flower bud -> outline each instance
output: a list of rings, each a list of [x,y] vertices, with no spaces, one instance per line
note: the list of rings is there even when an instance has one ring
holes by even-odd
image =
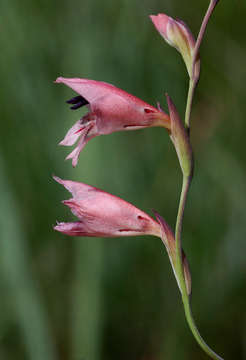
[[[193,56],[195,45],[195,40],[192,33],[188,27],[183,21],[176,19],[176,20],[164,14],[159,14],[157,15],[151,15],[150,17],[153,23],[157,30],[165,40],[168,44],[176,48],[181,54],[186,65],[187,70],[190,77],[192,76],[192,68]],[[200,70],[200,61],[198,57],[195,66],[195,74],[198,78]]]

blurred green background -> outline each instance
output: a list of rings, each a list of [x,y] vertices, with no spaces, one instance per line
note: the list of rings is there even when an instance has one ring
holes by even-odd
[[[75,94],[71,89],[53,83],[57,76],[90,78],[110,82],[154,105],[158,100],[166,110],[164,93],[168,91],[182,114],[185,107],[187,84],[186,71],[179,54],[165,43],[149,20],[148,15],[162,12],[183,19],[196,35],[208,4],[208,0],[103,0],[68,1],[32,0],[2,0],[0,4],[0,104],[1,123],[0,184],[1,191],[0,212],[0,359],[63,360],[174,360],[207,359],[195,342],[185,322],[178,289],[163,245],[157,238],[143,237],[114,239],[72,238],[52,231],[56,221],[74,220],[73,214],[59,202],[70,197],[66,190],[52,180],[52,174],[68,179],[83,181],[124,198],[150,214],[152,208],[158,210],[173,227],[175,221],[181,183],[181,175],[175,153],[166,132],[157,128],[98,137],[90,142],[82,152],[77,168],[73,169],[70,161],[63,162],[70,149],[56,145],[84,111],[71,112],[64,102]],[[246,359],[246,236],[245,221],[246,191],[245,112],[246,55],[245,26],[246,5],[244,0],[232,1],[221,0],[210,23],[201,49],[202,65],[201,79],[196,93],[192,116],[192,141],[195,153],[195,175],[185,215],[183,242],[191,266],[193,283],[193,310],[199,329],[210,346],[226,359]]]

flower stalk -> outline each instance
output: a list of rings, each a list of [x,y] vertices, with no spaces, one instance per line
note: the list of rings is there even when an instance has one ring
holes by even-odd
[[[190,294],[188,294],[185,279],[182,257],[182,227],[187,197],[193,176],[193,163],[192,166],[192,170],[189,175],[183,173],[183,179],[179,205],[176,221],[175,234],[176,258],[176,274],[181,291],[183,305],[187,322],[197,342],[200,346],[212,359],[223,360],[220,356],[215,353],[205,342],[201,336],[197,328],[192,314]],[[207,11],[203,20],[195,46],[192,59],[192,70],[190,78],[185,115],[185,128],[189,139],[190,135],[190,120],[193,97],[199,78],[199,73],[196,72],[196,65],[200,47],[209,19],[211,16],[213,11],[219,0],[211,0]]]
[[[189,83],[189,87],[187,99],[187,103],[185,115],[185,126],[188,130],[189,133],[190,125],[190,118],[193,98],[194,94],[199,78],[200,74],[196,72],[196,66],[197,60],[199,56],[199,52],[200,48],[205,32],[208,22],[215,8],[219,1],[220,0],[211,0],[209,6],[202,22],[202,24],[196,41],[193,53],[192,62],[192,69]]]
[[[176,274],[181,292],[182,300],[184,308],[185,314],[186,319],[192,333],[197,342],[200,346],[212,359],[219,360],[223,360],[223,358],[216,354],[205,342],[201,336],[198,330],[193,317],[191,309],[191,300],[190,295],[187,290],[183,268],[182,255],[182,241],[181,243],[182,227],[184,213],[188,192],[191,184],[192,178],[192,173],[189,177],[183,176],[183,181],[178,212],[176,224],[175,235],[176,257]]]

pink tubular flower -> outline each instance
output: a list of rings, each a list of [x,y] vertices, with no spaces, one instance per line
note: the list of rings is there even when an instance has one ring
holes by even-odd
[[[68,223],[57,223],[54,229],[68,235],[73,236],[104,237],[132,236],[139,235],[153,235],[161,238],[160,225],[148,215],[131,204],[117,197],[96,188],[83,183],[66,180],[54,177],[56,181],[64,186],[74,196],[70,199],[62,202],[69,207],[74,215],[78,217],[79,221]]]
[[[193,54],[195,46],[195,40],[192,33],[187,25],[182,21],[178,19],[175,20],[165,14],[159,14],[157,15],[151,15],[150,17],[153,23],[157,30],[165,40],[168,44],[176,48],[181,54],[186,65],[188,73],[191,77],[192,69]],[[195,65],[195,75],[198,76],[200,69],[200,62],[199,57]]]
[[[170,118],[162,109],[157,109],[134,96],[110,84],[103,82],[93,80],[76,78],[66,78],[60,77],[54,82],[59,83],[63,83],[76,91],[79,95],[66,102],[74,105],[70,108],[74,110],[82,106],[87,105],[89,109],[89,113],[82,117],[68,132],[65,137],[59,144],[67,146],[73,145],[80,137],[78,144],[74,150],[68,155],[66,159],[72,159],[72,165],[76,167],[79,154],[89,140],[99,135],[105,134],[109,134],[116,131],[131,130],[139,129],[148,127],[159,126],[170,129]]]

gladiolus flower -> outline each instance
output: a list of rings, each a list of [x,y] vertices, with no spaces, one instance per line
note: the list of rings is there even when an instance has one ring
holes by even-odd
[[[63,83],[76,91],[79,95],[66,102],[73,104],[71,109],[75,110],[87,104],[89,112],[78,121],[68,132],[65,137],[59,144],[67,146],[73,145],[80,137],[78,144],[74,150],[68,155],[66,159],[72,159],[72,165],[76,167],[79,154],[89,140],[99,135],[105,134],[109,134],[116,131],[133,130],[149,127],[158,126],[164,127],[170,130],[170,118],[162,109],[157,109],[134,96],[108,83],[92,80],[76,78],[68,78],[58,77],[55,83]]]
[[[183,21],[176,19],[176,20],[164,14],[159,14],[157,15],[151,15],[150,17],[153,23],[157,30],[165,40],[168,44],[176,48],[181,54],[186,65],[188,73],[191,77],[192,74],[192,68],[193,56],[195,45],[195,40],[192,33],[187,25]],[[200,61],[198,57],[195,66],[195,76],[198,77],[200,70]]]
[[[86,184],[67,180],[63,180],[54,176],[54,179],[61,184],[74,196],[68,200],[62,202],[69,207],[74,215],[79,219],[79,221],[66,223],[62,222],[57,224],[54,229],[60,232],[71,236],[104,237],[136,236],[143,235],[152,235],[161,238],[166,248],[178,284],[181,291],[179,281],[176,274],[176,251],[174,234],[171,229],[162,217],[158,213],[154,211],[156,217],[158,222],[145,213],[129,203],[115,196],[96,188]],[[191,280],[188,263],[183,251],[182,257],[185,280],[188,294],[191,294]]]
[[[74,196],[70,199],[62,202],[69,207],[74,215],[79,219],[79,221],[67,223],[62,222],[57,224],[54,229],[68,235],[73,236],[104,237],[134,236],[139,235],[153,235],[161,238],[160,225],[148,215],[131,204],[117,197],[96,188],[83,183],[66,180],[54,177],[56,181],[64,186]]]

